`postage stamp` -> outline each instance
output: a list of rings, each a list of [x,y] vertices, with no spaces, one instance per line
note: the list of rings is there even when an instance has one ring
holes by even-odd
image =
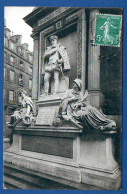
[[[94,44],[106,46],[114,46],[119,47],[120,45],[120,38],[121,30],[122,16],[120,15],[101,14],[96,14],[96,20],[95,33]]]

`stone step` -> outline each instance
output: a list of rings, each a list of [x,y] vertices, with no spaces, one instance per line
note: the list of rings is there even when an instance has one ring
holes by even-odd
[[[5,164],[4,167],[4,181],[7,185],[8,184],[15,186],[17,188],[19,188],[20,184],[24,190],[24,187],[26,188],[25,189],[29,189],[29,188],[32,183],[33,189],[57,189],[64,190],[66,189],[71,190],[76,188],[70,187],[69,186],[59,183],[58,183],[54,181],[46,179],[47,178],[40,177],[34,174],[33,175],[31,170],[31,172],[26,169],[22,169],[22,170],[17,168],[17,167],[10,164]],[[24,185],[18,183],[26,183],[25,184],[25,186]],[[19,182],[15,182],[16,179]],[[10,181],[11,178],[11,183]]]
[[[5,184],[9,185],[7,184],[11,185],[12,188],[15,187],[15,189],[31,189],[32,190],[37,189],[39,188],[34,185],[26,183],[22,181],[17,180],[10,177],[8,177],[4,175],[4,180]]]
[[[24,182],[29,185],[32,184],[32,185],[34,184],[37,189],[49,189],[49,185],[50,183],[50,187],[53,189],[57,188],[56,187],[56,184],[55,186],[52,181],[47,181],[46,179],[40,178],[36,176],[25,173],[18,172],[17,170],[13,170],[8,168],[6,168],[4,173],[5,177],[7,177],[11,178],[15,180],[15,179],[19,181]],[[63,185],[59,185],[58,187],[57,185],[58,189],[65,189],[65,186]]]
[[[34,183],[35,187],[37,186],[38,188],[43,189],[41,188],[46,189],[44,186],[42,181],[40,181],[41,186],[42,185],[41,187],[38,183],[38,179],[35,178],[31,176],[24,174],[18,173],[20,172],[13,171],[10,169],[6,169],[6,172],[4,173],[5,177],[12,178],[10,179],[21,181],[19,182],[24,182],[28,184],[29,185]]]
[[[18,189],[16,186],[8,184],[9,183],[5,183],[4,185],[4,189],[14,189],[12,190],[17,189]]]
[[[15,188],[13,189],[37,189],[60,190],[103,190],[102,188],[96,187],[94,186],[81,183],[77,183],[63,179],[49,175],[32,170],[21,167],[5,162],[4,165],[4,176],[5,186],[6,184],[11,186]]]

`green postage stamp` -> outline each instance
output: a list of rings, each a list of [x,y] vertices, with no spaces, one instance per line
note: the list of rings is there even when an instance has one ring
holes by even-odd
[[[114,46],[119,47],[120,45],[120,38],[121,30],[122,16],[120,15],[101,14],[96,14],[96,20],[95,33],[94,44],[98,45],[109,46]]]

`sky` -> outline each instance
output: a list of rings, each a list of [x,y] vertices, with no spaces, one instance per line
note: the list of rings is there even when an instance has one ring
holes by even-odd
[[[6,20],[6,27],[10,29],[12,34],[13,31],[13,35],[20,34],[18,35],[22,35],[22,44],[24,43],[28,43],[29,45],[28,49],[33,52],[33,40],[30,36],[32,33],[32,29],[28,24],[24,23],[26,22],[22,19],[31,12],[35,8],[33,7],[22,7],[14,6],[16,7],[10,6],[6,7],[5,8],[5,13],[4,17]]]

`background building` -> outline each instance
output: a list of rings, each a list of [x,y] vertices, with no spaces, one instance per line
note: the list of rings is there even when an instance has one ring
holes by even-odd
[[[4,29],[4,113],[5,117],[4,122],[9,122],[10,120],[10,116],[14,111],[15,110],[20,107],[20,103],[21,99],[19,93],[23,87],[31,97],[32,91],[32,79],[33,59],[33,54],[32,52],[28,50],[28,44],[26,43],[22,44],[22,35],[13,35],[13,31],[11,34],[10,28],[9,30],[6,26]],[[9,135],[9,131],[4,126],[4,136],[8,136]]]

